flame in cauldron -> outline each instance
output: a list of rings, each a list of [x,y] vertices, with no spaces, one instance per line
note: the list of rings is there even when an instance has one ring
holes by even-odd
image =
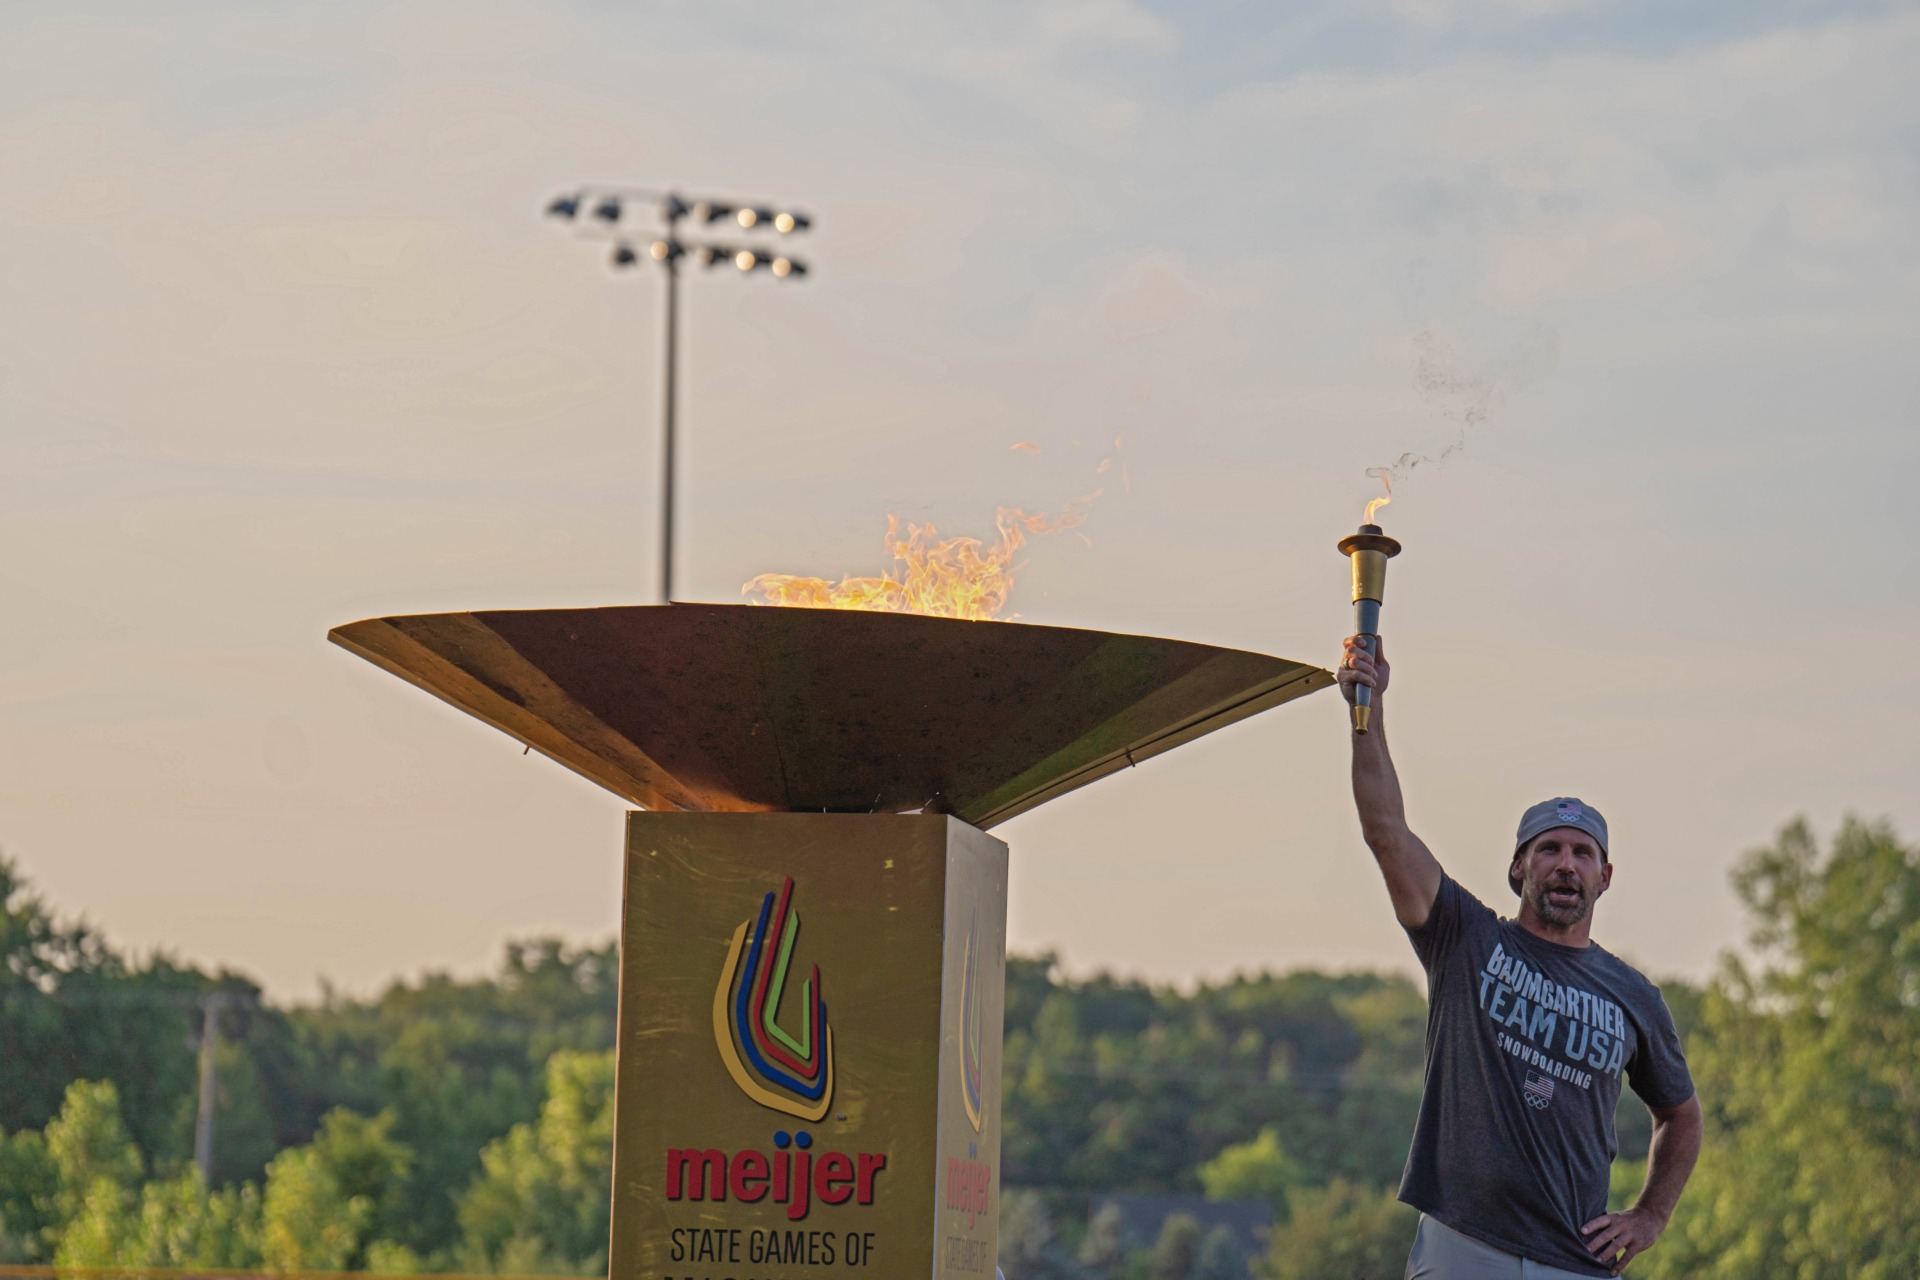
[[[999,617],[1011,594],[1016,567],[1013,559],[1029,539],[1082,525],[1099,491],[1067,503],[1056,517],[1000,506],[996,514],[997,539],[991,543],[965,536],[942,538],[933,524],[903,524],[889,514],[886,544],[895,566],[877,576],[847,577],[836,583],[825,579],[782,574],[760,574],[746,584],[742,593],[759,596],[759,603],[784,606],[900,612],[983,621]]]

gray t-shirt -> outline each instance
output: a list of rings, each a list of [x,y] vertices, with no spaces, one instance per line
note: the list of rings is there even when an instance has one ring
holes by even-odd
[[[1580,949],[1550,942],[1499,916],[1445,875],[1426,924],[1407,932],[1429,978],[1424,1094],[1399,1198],[1457,1231],[1534,1262],[1599,1276],[1610,1274],[1587,1250],[1579,1228],[1607,1210],[1610,1166],[1617,1149],[1613,1120],[1623,1070],[1635,1093],[1653,1109],[1677,1106],[1692,1096],[1693,1086],[1669,1011],[1654,984],[1597,944]]]

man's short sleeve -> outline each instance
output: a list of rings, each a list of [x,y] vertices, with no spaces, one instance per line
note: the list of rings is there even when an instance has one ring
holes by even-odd
[[[1412,945],[1424,968],[1431,972],[1446,960],[1467,932],[1476,914],[1492,917],[1492,912],[1443,871],[1440,884],[1427,920],[1419,927],[1406,929]]]
[[[1633,1058],[1627,1065],[1628,1081],[1634,1091],[1650,1109],[1661,1110],[1680,1105],[1693,1096],[1695,1089],[1670,1012],[1657,988],[1649,984],[1639,1020],[1639,1043]]]

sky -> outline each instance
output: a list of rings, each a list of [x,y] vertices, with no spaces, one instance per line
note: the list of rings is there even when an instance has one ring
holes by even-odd
[[[1332,666],[1349,620],[1346,564],[1333,547],[1380,488],[1365,471],[1416,456],[1381,520],[1402,542],[1384,613],[1392,741],[1414,826],[1465,886],[1503,909],[1512,827],[1528,802],[1572,793],[1608,815],[1617,873],[1594,936],[1656,976],[1705,977],[1746,929],[1728,870],[1798,815],[1826,834],[1852,813],[1920,839],[1920,516],[1906,492],[1920,452],[1920,189],[1920,5],[1779,0],[1308,0],[1289,6],[1113,0],[788,5],[338,1],[322,4],[14,4],[0,12],[0,845],[52,903],[130,948],[248,973],[283,1001],[435,971],[488,972],[512,937],[600,942],[617,930],[623,802],[325,642],[329,626],[393,613],[650,603],[657,594],[661,281],[540,211],[583,181],[766,199],[811,211],[804,281],[717,270],[684,281],[680,598],[729,602],[753,574],[878,572],[887,515],[988,535],[997,503],[1043,511],[1102,487],[1083,529],[1032,543],[1012,598],[1020,619],[1226,644]],[[1415,969],[1351,814],[1343,704],[1323,691],[1094,785],[995,829],[1012,847],[1010,946],[1063,963],[1184,984],[1269,967]],[[1094,471],[1121,440],[1129,486]]]

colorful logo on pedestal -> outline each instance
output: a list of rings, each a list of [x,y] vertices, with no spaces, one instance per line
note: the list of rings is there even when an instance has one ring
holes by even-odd
[[[830,1110],[833,1088],[833,1042],[818,964],[814,965],[786,1022],[799,1025],[792,1034],[779,1021],[801,920],[793,908],[794,880],[788,876],[779,891],[766,894],[756,921],[743,921],[734,932],[713,1001],[713,1024],[716,1043],[724,1065],[740,1089],[759,1104],[810,1122],[819,1122]]]
[[[967,1115],[975,1131],[982,1130],[984,1115],[984,1085],[982,1061],[982,1015],[978,992],[980,955],[978,951],[977,909],[971,918],[964,956],[964,983],[961,1010],[960,1042],[962,1065],[962,1093]]]

